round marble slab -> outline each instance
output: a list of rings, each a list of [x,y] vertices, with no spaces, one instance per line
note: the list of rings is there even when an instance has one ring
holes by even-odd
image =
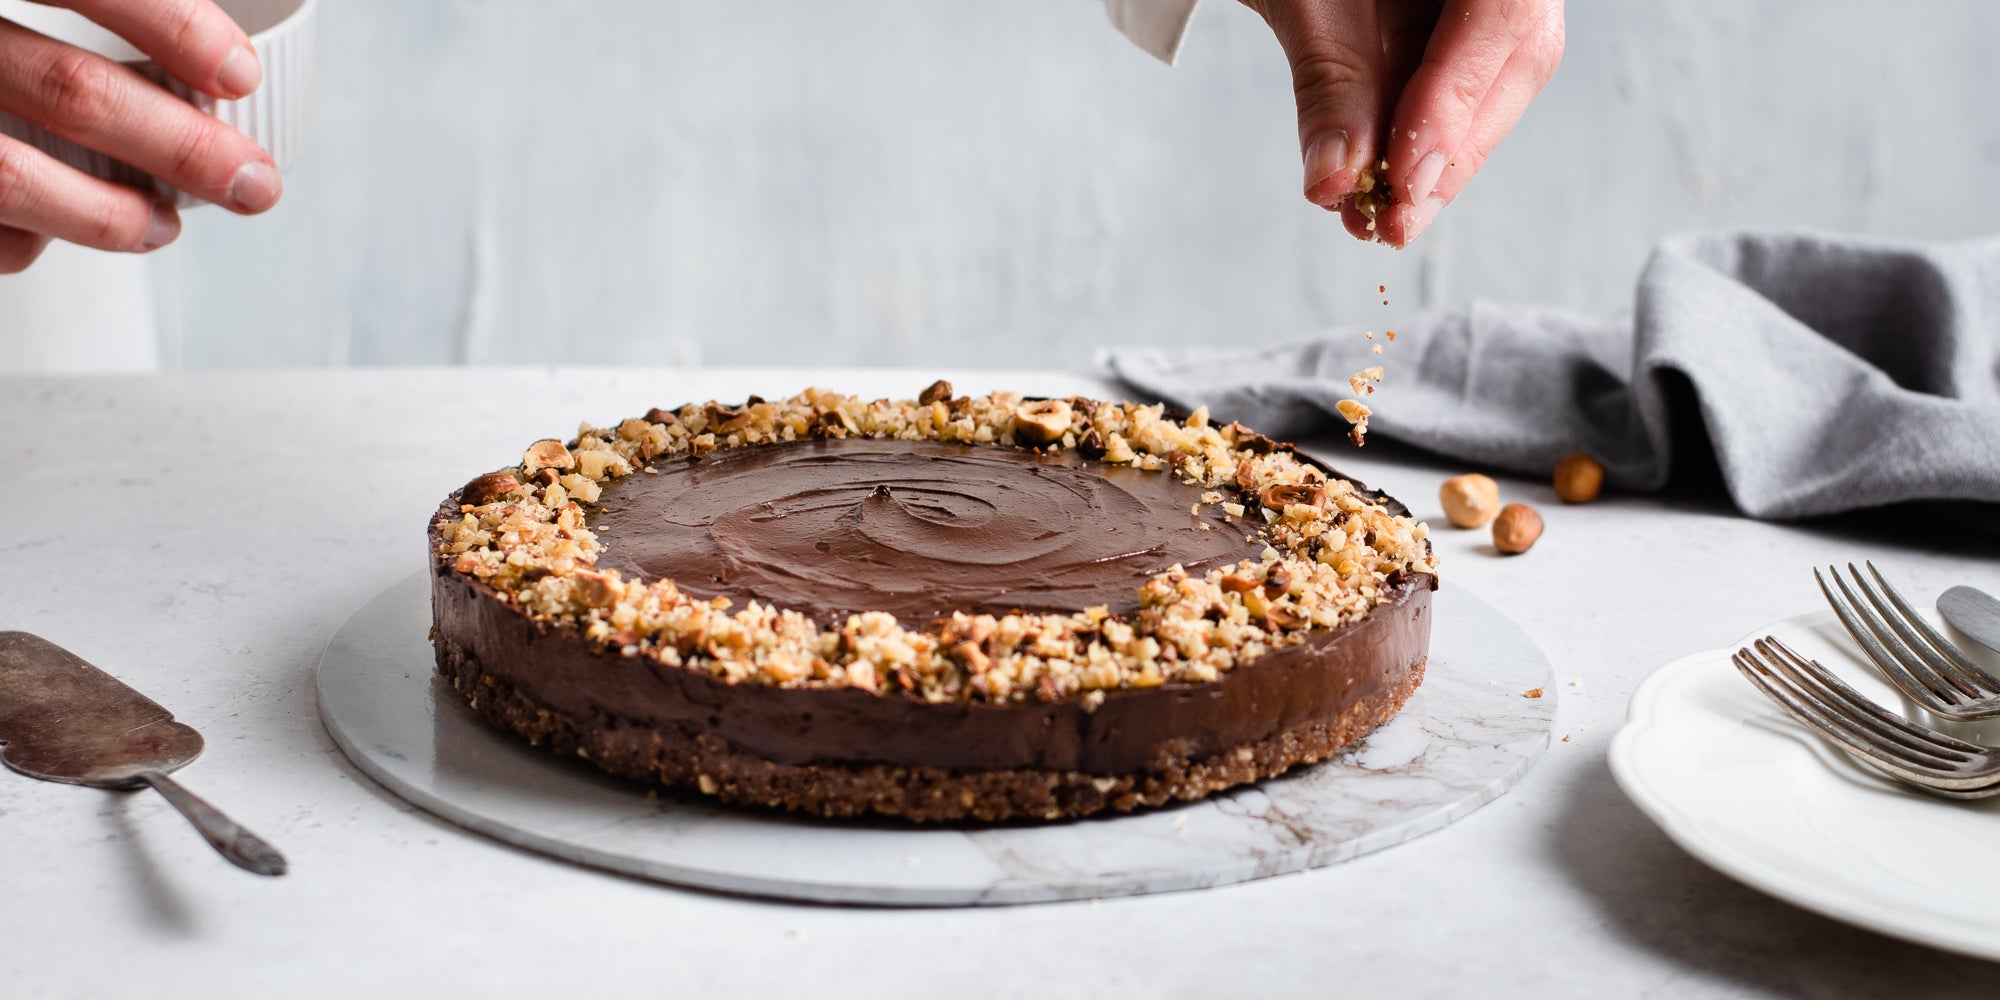
[[[1437,830],[1477,809],[1517,783],[1549,745],[1556,701],[1548,659],[1518,627],[1480,599],[1451,587],[1436,594],[1432,651],[1425,682],[1399,715],[1353,749],[1327,762],[1196,803],[1132,814],[1047,825],[931,827],[825,821],[721,806],[697,797],[654,791],[531,746],[476,719],[433,671],[427,577],[418,575],[388,588],[353,615],[330,642],[317,671],[321,715],[330,734],[359,768],[410,802],[455,823],[510,843],[575,862],[671,883],[731,892],[829,902],[887,905],[1010,904],[1202,888],[1332,864]]]

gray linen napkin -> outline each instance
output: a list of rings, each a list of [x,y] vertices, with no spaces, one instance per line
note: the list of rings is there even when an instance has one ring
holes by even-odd
[[[1352,395],[1347,377],[1369,365],[1384,364],[1388,375],[1367,402],[1375,411],[1370,432],[1483,465],[1544,476],[1567,451],[1586,450],[1602,460],[1613,488],[1656,491],[1669,482],[1676,423],[1702,426],[1735,505],[1756,518],[1797,518],[1920,500],[2000,502],[2000,239],[1922,244],[1803,234],[1717,234],[1673,238],[1658,246],[1640,277],[1634,316],[1606,318],[1550,309],[1475,304],[1418,315],[1378,357],[1359,328],[1338,330],[1260,351],[1121,349],[1107,355],[1111,371],[1144,394],[1211,411],[1280,436],[1338,432],[1346,427],[1333,406]]]

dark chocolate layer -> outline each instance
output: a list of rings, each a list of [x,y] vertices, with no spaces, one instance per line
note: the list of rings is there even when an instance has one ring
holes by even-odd
[[[716,451],[696,461],[662,462],[656,471],[610,482],[588,521],[607,548],[598,565],[645,579],[670,579],[696,597],[726,596],[740,604],[752,599],[801,612],[824,624],[864,611],[888,611],[909,628],[953,613],[1073,612],[1105,604],[1113,614],[1136,610],[1138,586],[1177,563],[1195,575],[1259,555],[1265,546],[1260,524],[1229,516],[1217,504],[1198,504],[1204,490],[1170,475],[1023,449],[845,438]]]
[[[1239,666],[1213,682],[1111,692],[1094,711],[1076,700],[1011,704],[961,703],[931,704],[901,693],[876,694],[854,689],[787,689],[752,683],[731,685],[701,672],[595,650],[571,627],[540,624],[496,598],[491,590],[441,567],[433,582],[434,623],[440,637],[476,658],[484,671],[562,715],[610,726],[670,727],[687,736],[708,732],[743,751],[782,764],[885,763],[973,769],[1044,769],[1111,775],[1153,768],[1167,758],[1196,759],[1342,714],[1350,705],[1387,698],[1427,658],[1431,576],[1416,576],[1401,583],[1363,620]]]

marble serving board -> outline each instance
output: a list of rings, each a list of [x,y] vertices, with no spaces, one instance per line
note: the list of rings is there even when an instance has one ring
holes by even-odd
[[[739,893],[836,903],[915,906],[1012,904],[1192,889],[1232,883],[1335,863],[1437,830],[1477,809],[1516,784],[1549,746],[1557,699],[1547,658],[1517,626],[1477,597],[1448,587],[1436,595],[1432,652],[1425,682],[1400,715],[1336,759],[1196,803],[1133,814],[1044,825],[938,827],[824,821],[717,805],[703,798],[647,788],[539,749],[477,720],[433,671],[427,578],[420,574],[386,589],[353,615],[324,650],[317,673],[321,715],[330,734],[357,766],[392,791],[440,817],[506,842],[571,861],[669,883]]]

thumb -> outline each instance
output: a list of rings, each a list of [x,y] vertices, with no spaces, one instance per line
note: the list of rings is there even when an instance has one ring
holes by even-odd
[[[1289,62],[1297,104],[1300,147],[1303,161],[1305,198],[1329,210],[1356,193],[1367,168],[1381,157],[1380,141],[1392,106],[1385,85],[1389,70],[1373,0],[1263,0],[1253,5],[1271,27]]]

